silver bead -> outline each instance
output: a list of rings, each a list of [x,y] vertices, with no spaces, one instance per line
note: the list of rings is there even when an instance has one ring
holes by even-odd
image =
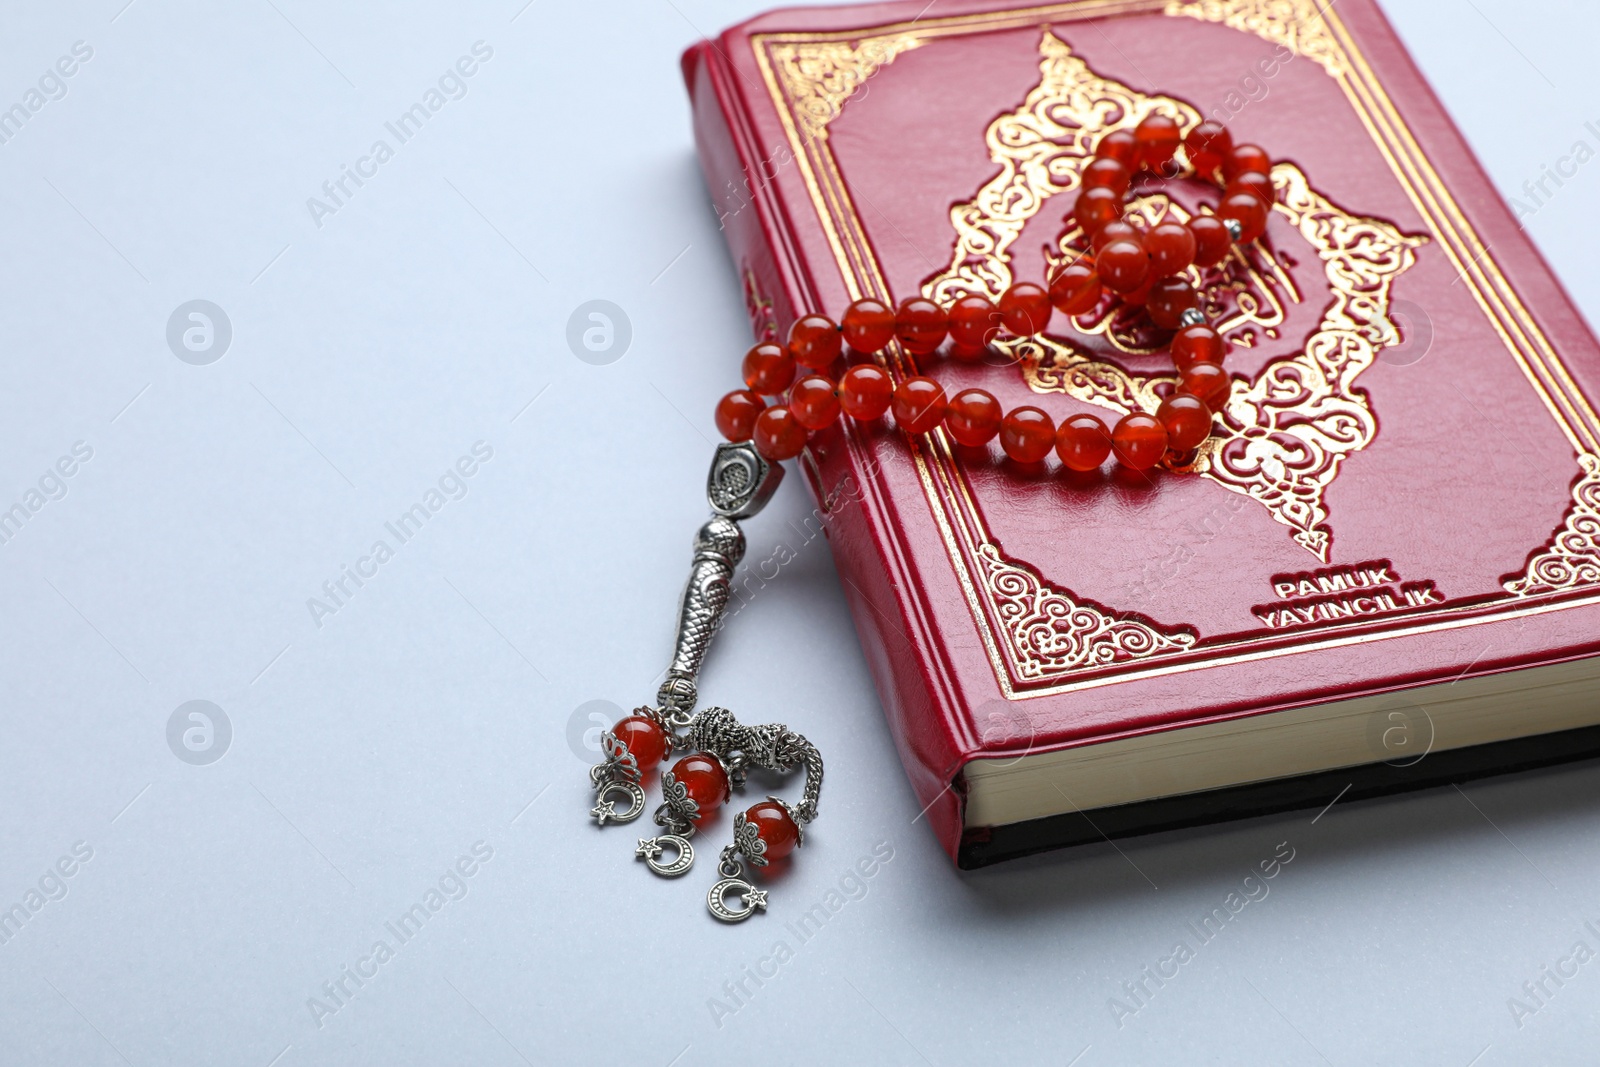
[[[712,509],[717,515],[732,519],[744,519],[756,515],[770,499],[783,477],[783,467],[763,458],[752,444],[747,442],[725,442],[717,446],[707,481],[707,498]]]
[[[1197,308],[1189,308],[1184,311],[1181,316],[1180,323],[1181,327],[1187,327],[1200,325],[1204,325],[1206,321],[1204,313]]]

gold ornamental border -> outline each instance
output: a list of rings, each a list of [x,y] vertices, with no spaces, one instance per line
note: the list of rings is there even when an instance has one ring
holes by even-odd
[[[1120,15],[1157,14],[1215,22],[1265,38],[1314,60],[1336,81],[1410,200],[1527,379],[1591,474],[1593,457],[1600,453],[1600,420],[1419,146],[1332,5],[1320,10],[1311,0],[1082,0],[1009,10],[920,20],[846,32],[757,34],[751,38],[754,54],[850,297],[888,298],[890,293],[827,139],[827,127],[853,92],[883,64],[934,39]],[[1005,697],[1023,700],[1122,681],[1377,639],[1452,629],[1600,603],[1600,592],[1583,585],[1507,580],[1502,597],[1456,602],[1406,615],[1396,623],[1244,636],[1210,642],[1190,641],[1153,657],[1120,662],[1115,670],[1098,670],[1089,662],[1076,678],[1042,685],[1017,677],[1016,631],[1011,626],[999,641],[989,618],[1000,613],[982,574],[985,556],[999,558],[946,442],[937,434],[924,443],[908,441],[931,511]],[[1526,574],[1531,577],[1546,559],[1595,549],[1573,549],[1571,521],[1556,530],[1570,539],[1531,553]],[[915,371],[907,356],[897,352],[889,357],[894,371]],[[1574,506],[1581,514],[1585,500],[1582,484],[1575,488]],[[1576,589],[1584,596],[1553,599]]]

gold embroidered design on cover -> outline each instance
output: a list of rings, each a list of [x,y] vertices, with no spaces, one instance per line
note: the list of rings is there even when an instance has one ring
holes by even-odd
[[[912,33],[863,39],[853,44],[846,42],[787,42],[773,45],[770,53],[795,108],[795,117],[806,140],[826,138],[826,127],[841,113],[844,103],[882,66],[892,62],[901,53],[920,46],[923,40]]]
[[[1503,583],[1507,592],[1517,596],[1529,596],[1564,591],[1600,583],[1600,456],[1587,452],[1577,458],[1583,473],[1573,488],[1573,505],[1560,529],[1555,533],[1550,546],[1533,554],[1521,576]]]
[[[995,599],[995,605],[1020,682],[1035,682],[1076,671],[1104,667],[1157,655],[1187,651],[1195,646],[1198,637],[1190,630],[1166,631],[1127,616],[1113,616],[1046,583],[1030,569],[1005,559],[993,544],[981,544],[976,551],[986,584]]]
[[[1319,5],[1311,0],[1170,0],[1163,13],[1169,16],[1189,17],[1202,21],[1220,23],[1232,29],[1252,33],[1270,42],[1281,45],[1318,63],[1332,76],[1340,77],[1347,73],[1342,54],[1327,24]]]
[[[1008,250],[1049,196],[1078,189],[1082,166],[1088,162],[1101,132],[1125,126],[1130,129],[1150,114],[1170,116],[1187,130],[1200,120],[1196,109],[1164,96],[1144,96],[1127,87],[1095,75],[1067,44],[1047,30],[1040,41],[1040,81],[1019,109],[996,119],[984,133],[991,159],[1002,168],[999,174],[984,185],[971,201],[951,207],[950,219],[958,237],[950,267],[922,289],[925,296],[943,304],[968,293],[982,293],[996,300],[1013,282]]]
[[[1383,348],[1401,342],[1400,332],[1389,313],[1391,282],[1415,262],[1414,249],[1427,238],[1405,235],[1387,221],[1351,215],[1316,192],[1297,166],[1281,162],[1272,171],[1279,198],[1274,210],[1288,218],[1321,259],[1333,302],[1303,350],[1275,359],[1252,381],[1236,379],[1216,431],[1187,468],[1261,504],[1305,548],[1326,563],[1332,535],[1322,495],[1344,459],[1370,444],[1377,425],[1365,394],[1353,384]],[[1147,97],[1096,75],[1048,30],[1041,39],[1041,81],[1018,110],[995,119],[985,135],[992,157],[1002,170],[970,201],[951,209],[957,247],[950,267],[923,285],[925,295],[947,301],[971,291],[997,299],[1011,280],[1007,249],[1049,197],[1075,189],[1095,143],[1106,130],[1134,127],[1149,112],[1168,114],[1187,130],[1200,120],[1193,108],[1164,97]],[[1059,393],[1121,413],[1158,408],[1157,386],[1175,376],[1134,374],[1085,350],[1068,337],[999,341],[1018,360],[1031,389]],[[1234,343],[1248,348],[1275,337],[1284,302],[1302,299],[1273,255],[1239,251],[1205,290],[1207,309]],[[1141,198],[1138,208],[1152,223],[1168,213],[1185,220],[1189,213],[1160,193]],[[1124,351],[1137,350],[1101,322],[1090,326]],[[1191,267],[1191,281],[1204,283]]]

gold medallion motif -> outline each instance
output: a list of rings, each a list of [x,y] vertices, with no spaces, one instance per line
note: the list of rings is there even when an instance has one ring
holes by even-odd
[[[1186,468],[1262,504],[1300,545],[1327,563],[1333,538],[1323,497],[1342,460],[1370,444],[1377,425],[1365,394],[1353,384],[1384,347],[1401,342],[1400,331],[1389,316],[1390,285],[1415,262],[1414,249],[1427,238],[1404,235],[1390,222],[1351,215],[1315,191],[1298,167],[1282,162],[1273,167],[1278,213],[1287,217],[1322,260],[1333,303],[1302,350],[1273,360],[1250,383],[1236,380],[1216,431]],[[947,302],[971,292],[997,299],[1013,278],[1007,250],[1052,195],[1074,190],[1100,136],[1114,129],[1132,129],[1149,114],[1168,114],[1186,131],[1200,120],[1195,109],[1167,97],[1148,97],[1096,74],[1048,30],[1040,42],[1040,82],[1020,108],[991,122],[985,139],[1000,170],[971,200],[950,209],[957,243],[951,266],[922,286],[925,296]],[[1032,390],[1060,393],[1122,413],[1157,410],[1157,385],[1175,382],[1175,375],[1135,375],[1063,338],[1042,337],[997,342],[1018,361]],[[1255,330],[1280,325],[1282,312],[1262,318],[1270,299],[1243,299],[1244,293],[1271,293],[1266,264],[1253,264],[1241,250],[1229,265],[1231,273],[1252,275],[1255,285],[1240,281],[1218,286],[1234,294],[1234,315],[1219,322],[1225,334],[1249,330],[1248,344],[1260,343]],[[1138,206],[1152,223],[1167,213],[1187,218],[1179,206],[1158,195]],[[1129,347],[1101,326],[1096,328],[1122,349]]]

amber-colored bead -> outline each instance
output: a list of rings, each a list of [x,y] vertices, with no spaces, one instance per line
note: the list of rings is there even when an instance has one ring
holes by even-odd
[[[948,329],[948,317],[944,309],[932,301],[921,297],[910,297],[901,302],[895,314],[895,334],[907,351],[919,355],[929,354],[936,350],[944,340]]]
[[[894,391],[892,409],[896,423],[905,431],[915,435],[927,433],[936,427],[943,420],[947,407],[947,401],[943,388],[933,379],[919,376],[903,380]]]
[[[1136,288],[1127,292],[1119,294],[1121,302],[1127,307],[1134,308],[1139,308],[1144,306],[1148,299],[1152,289],[1156,283],[1155,277],[1147,271],[1144,281]]]
[[[1212,363],[1195,363],[1181,372],[1180,379],[1182,389],[1203,401],[1211,411],[1218,411],[1223,407],[1231,390],[1231,377],[1219,365]]]
[[[1195,257],[1196,239],[1188,227],[1175,221],[1167,221],[1156,226],[1145,236],[1143,244],[1150,258],[1150,270],[1158,279],[1176,275],[1188,267]]]
[[[1232,182],[1242,173],[1251,172],[1270,174],[1271,168],[1270,158],[1264,149],[1252,144],[1242,144],[1236,146],[1224,157],[1222,165],[1222,174],[1225,181]]]
[[[948,331],[957,357],[973,359],[981,355],[1000,330],[1002,322],[1000,312],[990,300],[983,296],[969,295],[956,299],[948,312]]]
[[[1000,297],[999,308],[1005,328],[1018,337],[1034,336],[1043,332],[1049,323],[1052,311],[1048,293],[1042,286],[1029,282],[1016,282]]]
[[[1105,224],[1090,239],[1090,249],[1096,254],[1113,241],[1126,239],[1142,244],[1145,233],[1122,218]]]
[[[832,424],[840,415],[840,405],[835,384],[825,376],[810,375],[797,380],[790,390],[788,406],[795,419],[808,430],[820,430]]]
[[[1224,198],[1239,192],[1249,192],[1254,194],[1270,207],[1276,200],[1276,191],[1271,179],[1267,176],[1256,172],[1246,172],[1228,184],[1224,191]]]
[[[739,442],[750,440],[756,419],[766,406],[760,395],[750,390],[734,390],[725,395],[718,403],[715,410],[715,420],[718,430],[728,441]]]
[[[839,326],[823,315],[806,315],[795,321],[790,331],[789,349],[796,362],[810,369],[819,370],[829,368],[839,357],[842,350],[842,335]]]
[[[1146,279],[1149,273],[1149,258],[1142,245],[1130,240],[1118,240],[1102,249],[1096,259],[1096,271],[1104,285],[1116,292],[1124,294],[1136,290]]]
[[[747,352],[742,364],[743,378],[749,388],[758,393],[769,395],[778,395],[788,388],[795,376],[795,362],[785,346],[774,342],[763,342],[755,345]]]
[[[630,715],[618,721],[611,731],[633,756],[641,771],[649,771],[661,762],[670,751],[670,742],[667,732],[656,720],[642,715]]]
[[[1138,154],[1138,144],[1131,130],[1119,129],[1106,134],[1096,143],[1095,158],[1106,158],[1118,160],[1131,171],[1137,166]]]
[[[1112,446],[1110,432],[1102,420],[1092,414],[1081,413],[1064,420],[1057,431],[1055,445],[1057,455],[1065,466],[1072,470],[1082,472],[1096,469],[1102,465],[1110,453]]]
[[[1167,447],[1167,432],[1161,421],[1151,415],[1141,412],[1136,412],[1125,416],[1117,423],[1112,432],[1113,450],[1120,464],[1134,470],[1144,470],[1152,467],[1162,459]]]
[[[1092,239],[1094,235],[1102,226],[1121,218],[1123,211],[1123,198],[1109,189],[1101,187],[1082,190],[1078,196],[1074,209],[1074,218],[1084,233]]]
[[[745,821],[755,825],[757,835],[764,844],[763,858],[770,861],[781,859],[792,853],[800,841],[799,829],[787,810],[780,804],[770,800],[759,802],[744,812]]]
[[[1056,428],[1050,416],[1041,409],[1030,405],[1017,408],[1006,414],[1002,421],[999,434],[1001,446],[1007,456],[1019,463],[1038,463],[1048,456],[1054,447],[1056,439]]]
[[[855,350],[869,354],[877,353],[895,337],[895,314],[892,308],[878,300],[870,298],[862,298],[850,304],[842,317],[841,332],[844,340]]]
[[[684,757],[673,765],[670,772],[698,807],[701,819],[708,816],[729,799],[731,795],[730,781],[724,765],[715,756],[704,752],[697,752]]]
[[[1186,392],[1176,392],[1163,400],[1156,413],[1167,433],[1167,446],[1174,451],[1186,451],[1196,448],[1209,436],[1212,426],[1211,410],[1197,397]]]
[[[1213,177],[1232,148],[1232,138],[1230,132],[1222,124],[1210,120],[1197,124],[1183,140],[1188,158],[1197,175],[1204,178]]]
[[[1254,192],[1237,192],[1225,197],[1218,209],[1218,215],[1225,220],[1230,218],[1239,222],[1241,228],[1240,243],[1248,243],[1262,236],[1266,229],[1269,207]]]
[[[1232,238],[1222,220],[1212,215],[1196,215],[1186,224],[1195,238],[1195,253],[1192,262],[1201,267],[1213,266],[1227,257],[1232,247]]]
[[[861,364],[848,370],[841,378],[838,392],[841,409],[845,414],[858,421],[872,421],[882,416],[890,407],[894,391],[892,380],[887,372],[875,364]]]
[[[1173,158],[1181,141],[1181,129],[1176,121],[1166,115],[1152,114],[1141,121],[1134,131],[1135,140],[1138,144],[1140,165],[1149,170],[1160,172]]]
[[[1102,295],[1102,287],[1092,262],[1087,259],[1081,259],[1068,265],[1058,272],[1049,289],[1049,294],[1052,304],[1063,313],[1069,315],[1085,314],[1096,307]]]
[[[1118,160],[1109,158],[1098,158],[1091,161],[1083,170],[1081,182],[1083,188],[1105,187],[1112,190],[1119,198],[1126,195],[1131,183],[1131,170]]]
[[[1212,326],[1202,324],[1185,327],[1175,334],[1170,345],[1170,354],[1177,369],[1182,372],[1196,363],[1207,363],[1222,364],[1227,350],[1226,342]]]
[[[756,420],[752,436],[753,443],[760,454],[769,460],[778,461],[792,458],[802,451],[807,441],[807,431],[786,405],[775,405],[764,410]]]
[[[1146,301],[1146,307],[1152,321],[1162,329],[1176,329],[1182,325],[1183,313],[1198,306],[1198,296],[1190,281],[1181,277],[1168,277],[1155,282]]]
[[[982,389],[967,389],[950,398],[944,420],[946,430],[960,444],[971,447],[984,446],[999,432],[1003,416],[1001,405],[993,395]]]

